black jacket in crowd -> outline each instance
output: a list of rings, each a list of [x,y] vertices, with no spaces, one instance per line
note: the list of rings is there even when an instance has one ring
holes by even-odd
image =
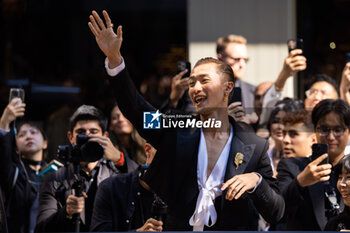
[[[15,151],[15,136],[12,130],[8,132],[2,130],[0,133],[0,182],[4,197],[5,206],[7,213],[7,218],[8,232],[25,233],[34,231],[39,201],[38,203],[41,180],[36,171],[30,168],[28,161],[21,161],[19,156]]]
[[[337,216],[330,219],[325,228],[325,231],[339,231],[343,229],[345,229],[349,230],[350,228],[350,208],[349,206],[345,206],[344,211]]]
[[[324,230],[329,219],[326,215],[325,198],[325,182],[319,182],[313,185],[304,188],[300,186],[297,180],[298,174],[303,171],[305,167],[312,161],[306,157],[302,158],[292,158],[282,159],[279,163],[277,169],[278,174],[277,176],[279,187],[285,199],[286,207],[285,215],[286,219],[286,230],[292,230],[317,231]],[[333,187],[337,195],[341,209],[343,207],[343,203],[339,193],[336,187],[336,177],[331,176]]]
[[[154,200],[154,196],[152,192],[145,189],[140,185],[139,178],[140,171],[136,170],[135,171],[127,174],[123,174],[109,178],[102,182],[97,192],[95,200],[94,209],[90,230],[99,232],[126,231],[134,231],[144,225],[147,219],[151,217],[151,207]]]
[[[72,186],[74,182],[74,177],[73,166],[63,167],[56,172],[51,173],[44,177],[39,201],[40,202],[36,228],[35,232],[75,232],[75,227],[73,219],[67,218],[66,211],[66,200],[71,193],[72,195]],[[81,220],[80,223],[80,231],[89,231],[93,209],[93,205],[97,189],[100,183],[105,179],[111,176],[119,174],[119,171],[111,161],[105,159],[101,159],[92,172],[92,179],[86,181],[85,183],[89,185],[88,190],[85,191],[88,197],[85,201],[85,221]],[[127,169],[130,171],[137,169],[134,163],[130,162]]]

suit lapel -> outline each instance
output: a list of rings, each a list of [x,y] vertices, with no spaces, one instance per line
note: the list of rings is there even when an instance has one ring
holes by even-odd
[[[231,145],[229,157],[227,164],[225,175],[225,180],[226,182],[229,178],[230,179],[236,175],[244,173],[245,170],[249,162],[253,155],[256,145],[254,144],[244,144],[238,137],[234,136]],[[238,158],[241,153],[243,156],[243,162],[237,166],[235,163],[235,159],[239,161],[239,158]]]
[[[248,164],[254,153],[256,145],[254,144],[245,144],[236,136],[237,130],[235,130],[235,134],[232,140],[229,154],[229,158],[227,163],[224,181],[225,182],[235,176],[244,173],[245,169],[246,169]],[[235,157],[240,155],[238,153],[244,154],[243,155],[243,162],[237,167],[235,163]],[[227,189],[223,191],[221,198],[221,210],[225,209],[224,208],[224,205],[226,198],[225,198],[227,190]],[[223,214],[223,212],[220,213]]]
[[[322,231],[324,229],[326,222],[327,224],[327,219],[325,215],[325,209],[324,190],[324,183],[322,182],[318,182],[320,183],[317,183],[308,187],[308,188],[312,203],[315,216],[318,223]]]
[[[175,186],[179,191],[179,188],[185,184],[190,184],[185,188],[186,192],[185,199],[189,200],[198,194],[197,175],[198,148],[200,137],[200,130],[198,129],[196,130],[178,130],[177,135],[177,146],[176,144],[177,152],[176,165],[175,165],[177,173],[176,175],[177,177]],[[191,179],[190,183],[189,181],[184,182],[184,179]]]

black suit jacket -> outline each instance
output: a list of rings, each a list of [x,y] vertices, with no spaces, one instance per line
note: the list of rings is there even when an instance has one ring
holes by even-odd
[[[286,212],[285,212],[287,224],[287,230],[312,230],[316,231],[323,230],[328,220],[325,214],[325,205],[324,182],[319,182],[313,185],[303,188],[301,187],[296,179],[299,173],[303,171],[306,166],[310,163],[310,159],[305,157],[306,158],[292,158],[282,159],[279,163],[277,169],[278,174],[277,177],[280,190],[285,198],[286,206]]]
[[[153,107],[143,99],[134,86],[126,69],[110,80],[119,106],[124,115],[131,121],[141,135],[155,147],[158,151],[144,179],[158,195],[162,197],[168,205],[167,225],[164,230],[191,230],[189,220],[194,211],[198,194],[197,173],[197,158],[200,135],[200,129],[177,129],[169,130],[165,129],[155,130],[143,129],[143,112],[156,111]],[[263,178],[261,183],[254,193],[244,195],[238,200],[229,201],[220,197],[215,200],[215,205],[218,212],[218,219],[216,225],[209,230],[254,230],[250,221],[252,220],[255,206],[266,220],[270,222],[278,221],[282,217],[284,210],[284,200],[278,193],[278,188],[272,176],[272,171],[267,153],[268,143],[254,134],[248,125],[240,125],[229,119],[234,129],[234,135],[231,146],[225,177],[225,181],[238,174],[253,172],[259,172]],[[244,161],[237,169],[234,160],[237,151],[244,154]]]

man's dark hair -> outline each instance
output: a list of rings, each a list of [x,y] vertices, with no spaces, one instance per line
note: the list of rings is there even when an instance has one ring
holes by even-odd
[[[303,123],[307,129],[311,132],[313,132],[313,125],[311,121],[311,117],[308,111],[304,109],[300,109],[293,112],[289,112],[284,116],[282,120],[282,124],[285,125],[289,124],[292,125],[300,123]]]
[[[270,131],[271,124],[274,122],[275,117],[278,113],[280,111],[285,111],[286,113],[293,112],[297,110],[299,110],[304,109],[304,105],[302,101],[298,99],[294,99],[286,97],[287,98],[285,98],[281,100],[276,103],[274,108],[271,113],[269,119],[267,123],[267,129]]]
[[[77,122],[83,120],[91,120],[98,121],[98,123],[104,133],[107,129],[108,120],[107,119],[100,110],[93,106],[89,105],[82,105],[74,112],[70,119],[70,131],[74,131],[73,130]]]
[[[347,155],[345,155],[339,162],[335,167],[334,171],[335,173],[335,177],[338,178],[341,173],[342,175],[343,169],[347,174],[350,173],[350,154]]]
[[[340,99],[332,100],[334,99],[325,99],[318,103],[315,107],[312,112],[312,122],[313,124],[315,129],[316,129],[318,121],[330,113],[334,113],[338,115],[342,121],[345,126],[349,129],[350,129],[350,108],[349,106],[344,100]]]
[[[336,81],[331,77],[325,74],[315,74],[311,79],[310,83],[307,85],[305,90],[309,90],[313,84],[318,83],[316,82],[321,82],[323,81],[328,83],[333,86],[338,95],[339,96],[340,96],[339,89],[339,87]]]
[[[203,58],[197,61],[193,68],[193,69],[200,65],[213,63],[217,65],[218,69],[218,71],[226,75],[227,76],[229,81],[235,82],[235,78],[234,73],[232,69],[229,65],[224,62],[214,58],[210,57],[205,57],[207,58]]]

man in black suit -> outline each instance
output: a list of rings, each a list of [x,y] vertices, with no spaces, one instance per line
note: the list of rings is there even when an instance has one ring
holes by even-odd
[[[275,181],[272,177],[272,170],[266,152],[268,145],[266,141],[257,137],[246,125],[236,123],[228,117],[227,106],[229,96],[234,86],[234,79],[233,72],[230,66],[216,59],[210,58],[201,59],[193,68],[189,82],[189,95],[199,116],[193,119],[197,126],[202,122],[215,121],[215,127],[162,129],[153,130],[143,129],[143,118],[144,112],[156,111],[153,107],[147,103],[137,91],[132,82],[120,53],[122,38],[122,26],[118,27],[116,35],[113,30],[113,25],[106,11],[103,12],[106,24],[101,19],[94,10],[90,18],[89,26],[100,48],[107,56],[106,67],[110,76],[118,75],[110,79],[117,100],[122,112],[133,124],[144,138],[148,141],[157,149],[157,153],[151,165],[144,178],[146,182],[168,205],[167,223],[163,229],[168,230],[191,230],[200,231],[204,229],[217,230],[257,230],[257,216],[253,216],[255,206],[265,219],[270,222],[278,221],[282,217],[284,210],[284,200],[277,192]],[[154,119],[158,118],[158,113],[152,113]]]
[[[316,135],[317,142],[329,144],[329,153],[321,156],[313,161],[307,156],[311,151],[302,154],[298,153],[292,154],[292,147],[284,148],[284,154],[293,157],[281,160],[277,169],[278,174],[277,176],[279,187],[285,199],[286,205],[286,230],[323,230],[329,218],[336,216],[343,206],[339,192],[336,188],[337,178],[334,174],[333,170],[344,155],[345,148],[349,139],[350,117],[350,107],[342,100],[333,100],[327,99],[319,103],[314,109],[312,113],[312,122]],[[321,162],[329,156],[329,163],[323,164]],[[289,144],[285,135],[284,144]],[[306,117],[300,121],[307,122]],[[311,139],[303,139],[304,143]],[[286,136],[288,128],[284,130]],[[282,122],[286,123],[285,118]],[[305,117],[308,114],[304,113]]]

